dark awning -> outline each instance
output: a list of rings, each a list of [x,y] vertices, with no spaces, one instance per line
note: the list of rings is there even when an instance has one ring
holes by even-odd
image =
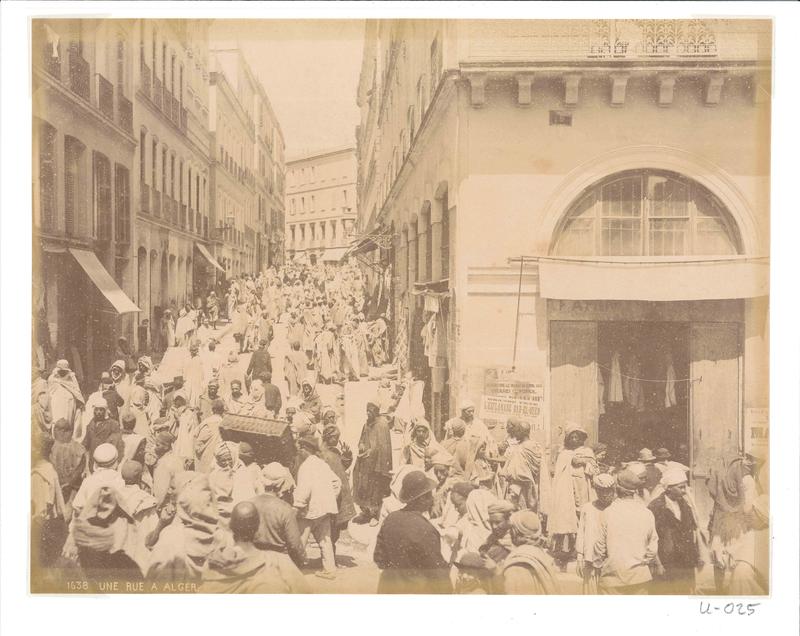
[[[76,248],[69,248],[70,252],[98,289],[109,301],[119,314],[137,312],[141,311],[130,299],[120,287],[98,259],[94,252]]]
[[[215,267],[224,273],[226,271],[212,255],[205,246],[200,243],[195,243],[195,245],[207,261]]]

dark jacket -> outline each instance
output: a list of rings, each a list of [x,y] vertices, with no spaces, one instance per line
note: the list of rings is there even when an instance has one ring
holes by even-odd
[[[258,379],[261,374],[267,372],[272,373],[271,356],[266,348],[260,348],[253,352],[247,369],[246,374],[254,379]]]
[[[117,420],[108,418],[101,421],[96,421],[93,419],[89,422],[83,442],[89,456],[90,467],[94,466],[92,457],[94,452],[97,447],[104,443],[110,443],[116,447],[120,458],[124,455],[124,443],[122,439],[120,426]]]
[[[276,415],[280,412],[282,405],[282,399],[280,389],[272,383],[264,384],[265,404],[266,408],[272,411]]]
[[[666,506],[666,494],[664,493],[651,502],[648,507],[655,517],[655,525],[659,540],[658,547],[659,560],[667,571],[677,569],[691,569],[697,565],[699,554],[695,539],[695,532],[696,528],[692,512],[685,500],[681,499],[677,502],[681,512],[681,519],[677,520],[674,515]]]
[[[439,532],[421,513],[403,509],[389,514],[383,522],[377,537],[374,553],[374,561],[381,570],[377,593],[399,593],[418,594],[451,593],[452,589],[449,577],[449,567],[441,555],[441,540]]]
[[[303,563],[305,556],[305,551],[303,547],[295,509],[283,500],[271,494],[266,494],[255,497],[252,501],[259,513],[260,523],[253,542],[256,547],[263,550],[271,550],[287,553],[299,568]]]

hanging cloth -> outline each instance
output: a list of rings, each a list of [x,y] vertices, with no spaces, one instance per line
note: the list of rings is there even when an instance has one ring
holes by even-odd
[[[598,400],[598,414],[601,415],[605,414],[605,381],[602,372],[598,365],[597,372]]]
[[[641,364],[635,355],[629,361],[626,368],[623,388],[627,403],[635,410],[639,412],[643,411],[645,407],[644,393],[641,380]]]
[[[620,403],[624,401],[621,370],[620,367],[620,356],[619,352],[614,352],[612,356],[611,373],[608,388],[608,403]]]
[[[677,404],[675,389],[676,377],[671,355],[667,355],[666,385],[665,390],[665,407],[669,408]]]

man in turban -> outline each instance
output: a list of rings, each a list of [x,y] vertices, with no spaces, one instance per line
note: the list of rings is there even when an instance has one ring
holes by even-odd
[[[55,368],[47,380],[52,421],[56,421],[63,418],[74,425],[76,421],[76,414],[85,405],[85,400],[80,390],[75,374],[70,368],[67,360],[62,359],[57,362]]]
[[[506,594],[550,595],[560,593],[557,577],[550,564],[550,560],[541,547],[541,531],[538,515],[530,510],[521,510],[512,514],[509,520],[511,541],[514,547],[503,562],[502,569],[503,589]]]
[[[505,455],[505,462],[500,471],[500,475],[504,478],[506,487],[506,497],[519,509],[528,509],[538,512],[539,492],[539,485],[543,455],[541,447],[535,442],[530,439],[530,424],[512,417],[507,421],[507,430],[509,441],[509,445]]]
[[[87,427],[83,443],[90,457],[100,445],[108,443],[114,445],[119,455],[123,455],[124,447],[119,422],[108,417],[106,399],[100,398],[94,402],[93,416]],[[89,469],[93,471],[93,462],[90,462]]]
[[[466,398],[461,401],[459,407],[460,417],[452,418],[445,423],[445,439],[453,437],[453,429],[454,425],[458,427],[460,422],[463,423],[465,430],[464,437],[467,439],[473,438],[485,445],[485,453],[487,457],[497,457],[497,445],[496,441],[485,424],[481,419],[475,417],[476,411],[475,403],[470,398]]]

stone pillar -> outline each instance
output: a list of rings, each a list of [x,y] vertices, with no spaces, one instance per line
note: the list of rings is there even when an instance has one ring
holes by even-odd
[[[408,247],[407,251],[408,267],[408,276],[407,287],[409,290],[413,288],[413,284],[417,282],[418,250],[416,223],[410,227],[408,238]]]
[[[425,282],[430,280],[430,272],[427,271],[427,234],[430,230],[430,213],[420,215],[419,221],[417,227],[418,236],[417,243],[418,261],[417,270],[417,274],[419,282]]]
[[[429,231],[431,232],[432,238],[431,242],[432,252],[430,280],[435,281],[441,280],[443,276],[442,271],[442,207],[444,200],[440,198],[434,199],[431,214],[431,223]]]

